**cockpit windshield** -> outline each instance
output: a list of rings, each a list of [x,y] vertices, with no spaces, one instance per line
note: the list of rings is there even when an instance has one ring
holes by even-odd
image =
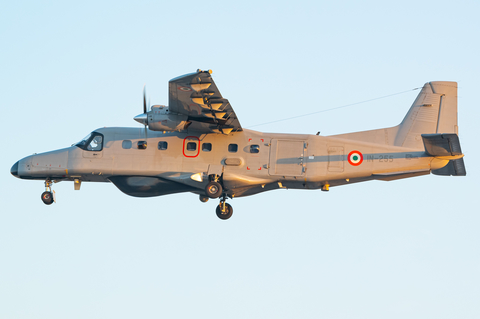
[[[103,135],[97,132],[92,132],[87,136],[77,143],[74,145],[84,150],[91,151],[101,151],[103,148]]]

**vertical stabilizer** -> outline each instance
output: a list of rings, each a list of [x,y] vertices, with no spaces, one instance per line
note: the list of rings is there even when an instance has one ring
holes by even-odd
[[[454,133],[458,135],[457,116],[457,82],[435,81],[437,82],[429,82],[425,84],[406,116],[400,125],[396,136],[394,145],[404,147],[422,149],[424,148],[422,134]]]

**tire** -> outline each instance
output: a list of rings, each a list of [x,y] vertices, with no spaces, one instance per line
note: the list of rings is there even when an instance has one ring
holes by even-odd
[[[46,191],[42,193],[41,198],[45,205],[50,205],[54,202],[53,195],[51,192]]]
[[[209,182],[205,188],[205,195],[211,198],[217,198],[221,196],[223,191],[223,189],[219,182],[211,181],[213,182]]]
[[[222,212],[221,208],[220,207],[221,204],[218,205],[216,209],[216,213],[217,217],[223,220],[227,220],[228,219],[232,216],[233,212],[233,207],[227,203],[225,203],[225,212]]]

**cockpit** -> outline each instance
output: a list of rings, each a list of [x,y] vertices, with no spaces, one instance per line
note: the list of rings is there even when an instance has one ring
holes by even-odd
[[[92,132],[87,136],[77,143],[74,145],[84,150],[89,151],[100,151],[103,149],[103,145],[104,137],[103,135],[97,132]]]

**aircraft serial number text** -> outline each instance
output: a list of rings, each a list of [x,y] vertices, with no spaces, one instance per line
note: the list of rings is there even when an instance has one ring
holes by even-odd
[[[366,158],[367,161],[370,162],[374,161],[375,160],[379,160],[379,162],[393,162],[394,160],[393,155],[378,155],[378,157],[375,155],[367,155]]]

